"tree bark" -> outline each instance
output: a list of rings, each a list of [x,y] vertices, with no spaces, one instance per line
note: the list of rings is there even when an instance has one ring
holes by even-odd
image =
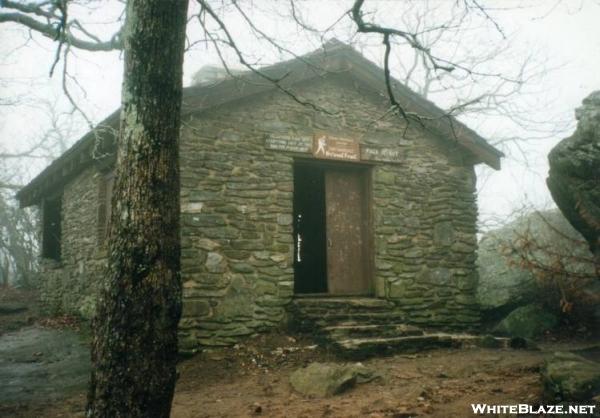
[[[3,288],[7,288],[9,284],[10,263],[8,255],[5,255],[4,258],[3,262],[1,276],[2,274],[2,286]]]
[[[127,4],[121,122],[117,153],[117,162],[109,239],[109,261],[107,277],[93,325],[92,371],[88,402],[87,417],[169,417],[176,380],[177,328],[181,312],[180,252],[179,233],[179,166],[178,155],[182,85],[182,69],[188,0],[129,0]]]

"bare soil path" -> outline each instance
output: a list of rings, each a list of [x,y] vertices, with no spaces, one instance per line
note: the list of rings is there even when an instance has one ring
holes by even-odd
[[[235,347],[210,350],[179,363],[180,376],[173,405],[172,418],[221,417],[428,417],[472,417],[471,403],[505,404],[522,403],[535,404],[541,401],[542,389],[539,372],[543,359],[556,346],[547,346],[541,351],[480,349],[445,349],[366,360],[362,364],[379,372],[381,378],[330,398],[312,399],[295,392],[289,382],[289,376],[295,370],[312,362],[339,361],[330,353],[303,337],[280,334],[270,334],[251,338]],[[0,314],[0,417],[84,417],[86,387],[89,371],[89,349],[86,336],[67,321],[51,321],[27,318],[27,311]],[[564,348],[574,348],[573,344],[563,342]]]

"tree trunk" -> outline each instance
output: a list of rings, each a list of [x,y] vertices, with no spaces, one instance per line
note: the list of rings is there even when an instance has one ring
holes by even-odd
[[[182,70],[187,10],[187,0],[128,0],[127,8],[121,119],[109,241],[109,262],[107,278],[93,326],[92,368],[87,417],[169,417],[176,380],[177,328],[181,311],[180,252],[179,233],[179,168],[178,153],[182,88]]]
[[[8,255],[4,255],[4,262],[2,266],[1,277],[2,275],[2,286],[3,288],[7,288],[9,284],[10,263]]]

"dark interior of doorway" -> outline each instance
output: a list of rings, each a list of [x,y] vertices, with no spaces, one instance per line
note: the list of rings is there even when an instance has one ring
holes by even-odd
[[[296,294],[319,293],[327,293],[326,224],[325,183],[325,172],[324,168],[316,164],[301,163],[297,162],[294,166],[294,198],[293,202],[294,218],[294,290]]]

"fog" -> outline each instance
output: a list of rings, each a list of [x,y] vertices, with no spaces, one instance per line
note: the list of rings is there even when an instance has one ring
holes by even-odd
[[[600,12],[600,3],[593,1],[486,1],[491,16],[485,16],[474,9],[462,23],[466,28],[445,38],[431,50],[439,56],[454,58],[468,54],[482,56],[499,48],[503,51],[498,58],[476,66],[489,73],[515,74],[524,63],[530,76],[520,91],[501,106],[514,116],[508,118],[488,109],[459,116],[460,120],[491,141],[503,141],[499,146],[506,154],[501,172],[480,167],[478,185],[481,222],[486,225],[506,219],[515,209],[525,204],[540,208],[552,207],[552,202],[544,183],[548,168],[546,154],[559,140],[569,135],[575,127],[574,110],[589,93],[600,88],[600,27],[597,23]],[[66,141],[70,144],[119,106],[122,75],[122,55],[118,52],[90,52],[73,49],[69,50],[66,73],[62,54],[51,78],[49,73],[56,58],[56,44],[15,24],[3,23],[0,27],[0,83],[2,102],[0,109],[0,151],[16,153],[27,149],[37,142],[52,125],[52,116],[66,132]],[[356,34],[354,24],[344,14],[353,2],[300,2],[298,11],[306,25],[321,30],[321,34],[303,30],[290,18],[288,2],[247,2],[245,8],[255,27],[297,55],[319,48],[322,41],[333,37],[351,44],[371,60],[382,66],[383,50],[380,37]],[[429,27],[448,19],[451,2],[402,2],[366,1],[369,20],[396,27],[414,23],[419,15]],[[262,40],[232,7],[220,11],[239,47],[254,66],[267,65],[292,56]],[[119,28],[123,5],[115,0],[88,4],[72,10],[89,31],[106,41]],[[210,42],[202,41],[203,31],[191,21],[188,31],[190,46],[184,64],[184,84],[189,86],[193,74],[204,65],[221,65],[221,60]],[[452,84],[431,93],[429,98],[443,108],[451,107],[461,95],[491,88],[487,80],[471,83]],[[19,182],[26,183],[50,161],[42,151],[37,158],[18,159]],[[412,61],[412,51],[408,46],[395,45],[392,73],[401,79]],[[223,53],[227,64],[234,69],[242,69],[233,51],[224,46]],[[75,111],[64,92],[64,84],[78,107]],[[424,3],[430,4],[429,13],[422,12]],[[415,80],[423,76],[422,70],[416,70]]]

